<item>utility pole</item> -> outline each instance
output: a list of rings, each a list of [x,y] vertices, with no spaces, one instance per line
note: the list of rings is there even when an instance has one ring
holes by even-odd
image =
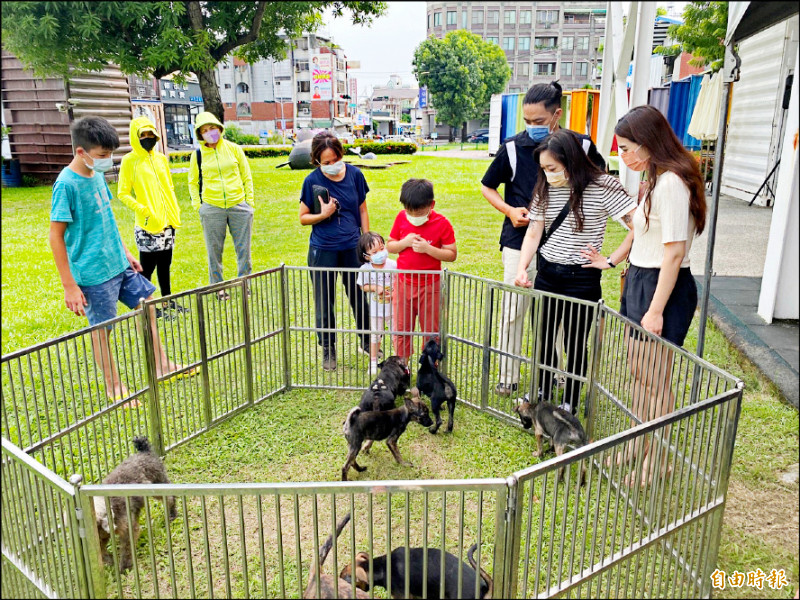
[[[297,112],[296,89],[297,85],[295,73],[294,44],[293,40],[289,37],[290,51],[291,90],[292,110],[292,120],[294,133],[296,138],[298,126],[297,125]]]

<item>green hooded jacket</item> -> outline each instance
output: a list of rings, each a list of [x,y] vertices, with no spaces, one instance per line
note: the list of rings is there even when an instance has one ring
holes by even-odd
[[[133,210],[135,214],[135,225],[150,233],[157,234],[169,226],[176,228],[180,227],[180,209],[176,198],[168,160],[166,156],[154,149],[148,152],[141,145],[139,138],[142,131],[151,130],[159,140],[160,137],[153,123],[145,117],[139,117],[132,120],[130,126],[130,142],[133,150],[124,156],[121,163],[117,195],[121,202]]]
[[[232,207],[244,201],[255,208],[252,176],[248,161],[241,147],[221,137],[214,148],[209,148],[198,131],[203,125],[210,124],[217,125],[224,133],[224,127],[211,112],[202,112],[197,116],[194,127],[202,155],[202,173],[203,179],[202,202],[222,208]],[[199,173],[197,163],[197,151],[192,151],[189,168],[188,183],[192,206],[197,210],[200,206]]]

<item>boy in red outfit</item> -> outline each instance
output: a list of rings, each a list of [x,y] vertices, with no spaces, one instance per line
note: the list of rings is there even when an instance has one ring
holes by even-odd
[[[400,201],[404,208],[395,219],[386,247],[389,252],[398,254],[397,268],[403,270],[426,271],[441,271],[441,262],[452,262],[456,260],[457,252],[454,230],[448,219],[433,210],[434,204],[433,184],[425,179],[408,179],[401,188]],[[415,328],[415,321],[419,319],[420,329],[432,336],[439,333],[440,274],[402,274],[398,275],[393,296],[394,330],[412,332]],[[412,351],[412,335],[395,335],[395,353],[408,361]]]

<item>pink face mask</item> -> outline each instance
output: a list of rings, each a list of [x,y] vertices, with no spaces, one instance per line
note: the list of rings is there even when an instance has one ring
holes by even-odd
[[[217,128],[213,128],[202,134],[203,139],[209,144],[214,144],[218,142],[220,138],[221,132]]]
[[[631,151],[627,151],[620,154],[621,157],[626,166],[632,170],[638,172],[643,171],[647,168],[649,156],[644,159],[640,158],[638,151],[642,148],[639,145],[637,148]]]

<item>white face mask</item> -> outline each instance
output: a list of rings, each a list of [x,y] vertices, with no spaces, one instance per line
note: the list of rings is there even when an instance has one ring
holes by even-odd
[[[406,210],[406,217],[410,224],[417,227],[424,225],[429,219],[430,213],[423,216],[411,216]]]
[[[339,175],[344,167],[344,160],[340,160],[330,165],[321,165],[322,172],[328,175],[334,176]]]
[[[563,170],[560,172],[551,172],[545,171],[546,178],[549,184],[554,187],[561,187],[565,185],[568,181],[565,175],[565,171]]]
[[[84,164],[87,168],[96,172],[97,173],[105,173],[109,171],[113,168],[113,160],[111,157],[105,158],[94,158],[87,154],[85,154],[94,160],[91,166],[87,163],[85,157],[83,160]]]

